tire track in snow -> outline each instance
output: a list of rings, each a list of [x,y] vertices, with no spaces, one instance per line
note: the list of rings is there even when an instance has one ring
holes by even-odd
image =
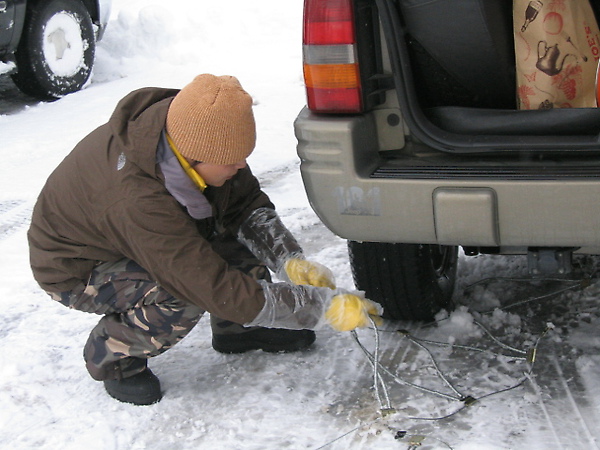
[[[551,359],[554,367],[559,376],[559,380],[563,388],[575,417],[579,423],[583,432],[583,436],[590,442],[590,448],[598,448],[596,440],[593,435],[587,421],[582,413],[581,408],[573,395],[572,390],[568,384],[563,371],[555,355],[553,355]],[[581,432],[576,434],[581,436]]]
[[[285,178],[291,175],[296,175],[296,172],[299,172],[299,161],[294,161],[289,164],[285,164],[264,172],[256,171],[255,174],[259,181],[262,189],[267,190],[273,187],[276,187],[279,182]]]
[[[31,203],[24,200],[9,200],[5,201],[0,201],[0,241],[5,239],[18,230],[29,225],[33,207]]]
[[[543,398],[543,393],[542,389],[532,376],[529,380],[533,388],[534,392],[538,399],[538,403],[541,410],[544,418],[548,425],[555,445],[553,446],[547,443],[548,448],[561,448],[561,440],[557,434],[555,426],[547,407],[546,403]]]
[[[591,427],[599,418],[594,415],[590,416],[591,411],[583,412],[582,408],[585,392],[577,388],[578,381],[575,368],[573,368],[573,375],[565,375],[565,369],[571,371],[571,367],[563,368],[556,355],[552,350],[548,358],[544,358],[544,370],[535,377],[531,377],[530,381],[537,398],[537,402],[549,430],[546,435],[547,439],[551,434],[554,445],[547,444],[548,448],[565,449],[586,445],[582,448],[598,449],[598,441],[594,436]],[[533,422],[541,425],[541,420]]]

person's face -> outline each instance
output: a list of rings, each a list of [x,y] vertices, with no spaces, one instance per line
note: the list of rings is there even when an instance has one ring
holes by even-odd
[[[226,165],[220,165],[200,162],[192,161],[191,164],[192,168],[200,175],[208,186],[221,187],[228,180],[232,178],[238,171],[246,166],[246,161],[245,159],[237,163]]]

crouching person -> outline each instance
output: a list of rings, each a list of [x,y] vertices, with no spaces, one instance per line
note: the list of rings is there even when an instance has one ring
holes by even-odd
[[[145,88],[133,92],[120,101],[109,121],[86,136],[51,174],[37,200],[28,234],[31,266],[37,283],[55,300],[70,308],[102,315],[84,347],[84,361],[92,378],[103,382],[108,394],[121,401],[143,405],[159,401],[162,396],[159,380],[147,366],[148,359],[166,351],[187,335],[206,310],[210,313],[214,349],[228,354],[257,349],[272,352],[302,350],[315,342],[314,330],[327,323],[337,330],[349,330],[369,324],[369,314],[380,315],[380,307],[355,293],[336,291],[331,273],[323,266],[306,260],[298,243],[282,223],[267,195],[262,190],[245,161],[255,147],[255,127],[251,98],[233,76],[200,75],[181,90]],[[271,271],[286,282],[272,283]]]

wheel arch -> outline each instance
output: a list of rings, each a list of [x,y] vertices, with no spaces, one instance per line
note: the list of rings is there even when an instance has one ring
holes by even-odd
[[[96,38],[100,40],[104,32],[110,11],[110,2],[101,0],[74,0],[79,2],[87,9],[93,24],[97,26],[98,30]],[[45,0],[24,0],[23,5],[31,6],[47,1]],[[23,9],[23,16],[25,13],[25,6]]]

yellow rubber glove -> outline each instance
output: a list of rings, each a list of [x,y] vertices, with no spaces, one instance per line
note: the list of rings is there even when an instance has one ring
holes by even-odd
[[[318,263],[313,262],[298,258],[291,258],[284,264],[284,269],[291,282],[298,285],[311,285],[317,287],[326,287],[332,289],[336,288],[333,274],[328,268]]]
[[[338,331],[350,331],[358,327],[367,327],[370,323],[369,316],[371,316],[377,325],[382,324],[380,316],[383,312],[381,306],[372,301],[353,294],[340,294],[333,297],[330,306],[325,314],[325,318],[334,329]]]

